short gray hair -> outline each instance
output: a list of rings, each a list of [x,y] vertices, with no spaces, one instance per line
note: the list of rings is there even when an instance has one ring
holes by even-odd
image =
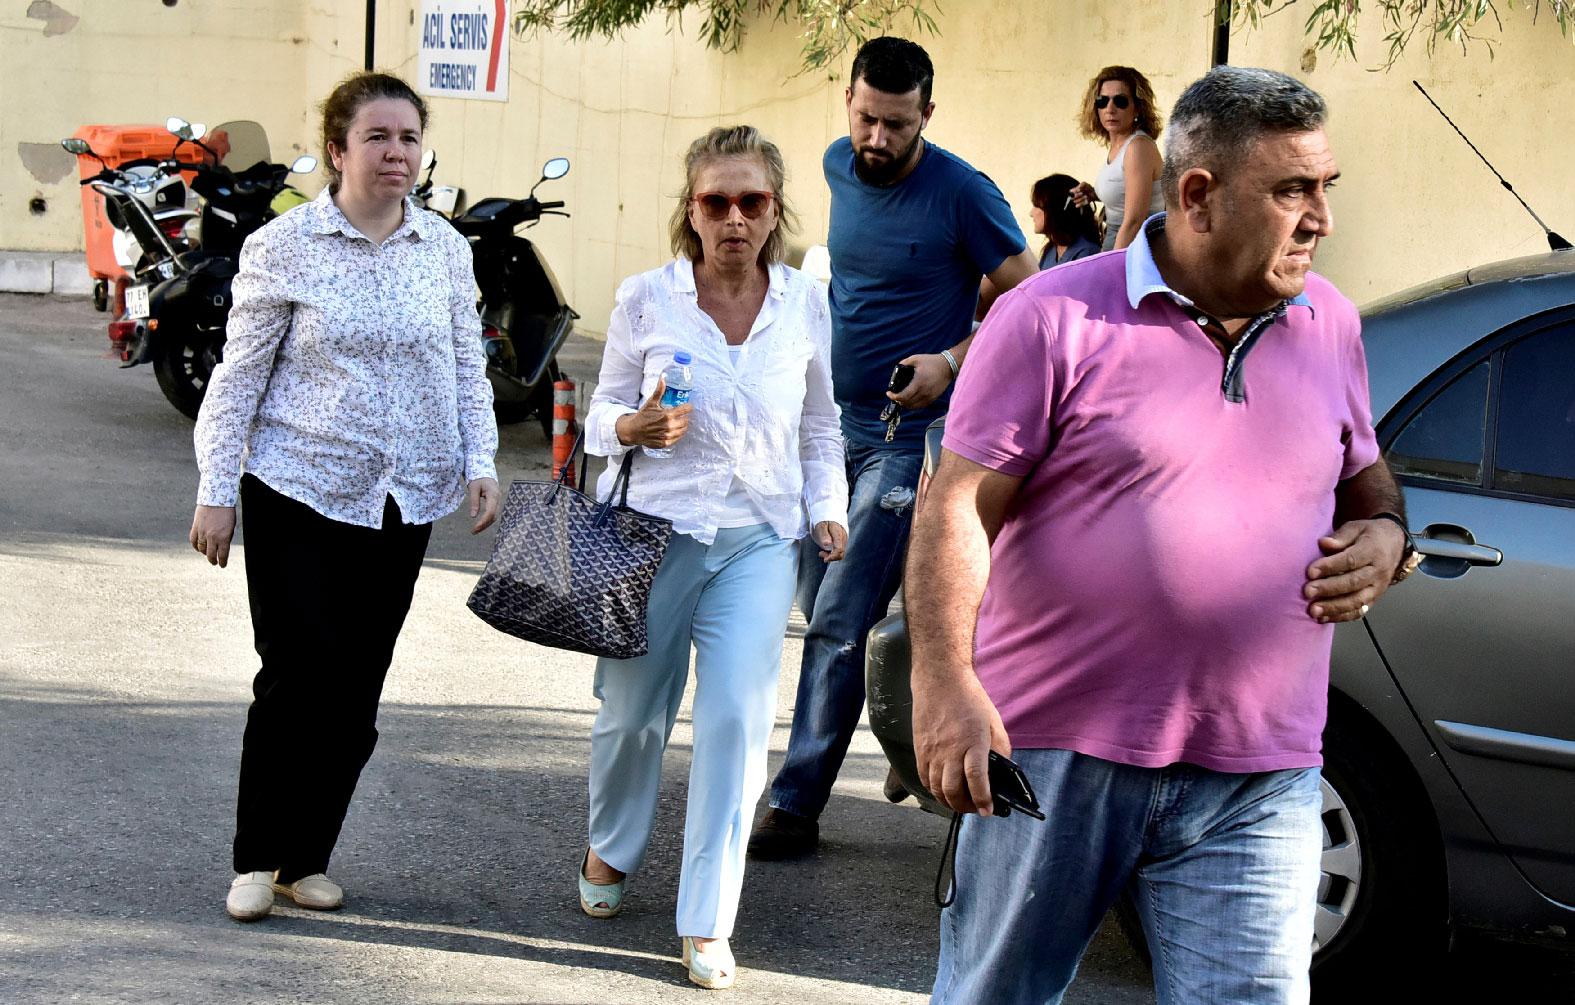
[[[1190,85],[1176,102],[1170,118],[1161,183],[1167,209],[1179,205],[1179,178],[1188,171],[1200,167],[1219,177],[1232,162],[1239,160],[1262,134],[1277,132],[1309,132],[1322,128],[1329,112],[1323,98],[1305,84],[1286,74],[1259,68],[1218,66]]]

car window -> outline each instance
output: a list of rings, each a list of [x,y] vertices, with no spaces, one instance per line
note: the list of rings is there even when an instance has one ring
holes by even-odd
[[[1484,360],[1457,377],[1410,419],[1392,443],[1386,457],[1394,473],[1470,485],[1481,485],[1482,475],[1490,363]]]
[[[1564,326],[1532,334],[1506,349],[1503,356],[1493,480],[1496,489],[1566,500],[1575,500],[1575,326]]]

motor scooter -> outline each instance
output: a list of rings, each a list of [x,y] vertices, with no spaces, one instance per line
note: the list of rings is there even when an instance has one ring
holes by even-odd
[[[102,178],[113,182],[148,208],[159,228],[177,246],[190,243],[198,213],[188,203],[188,190],[182,171],[190,169],[191,165],[181,165],[175,151],[165,158],[140,158],[112,166],[83,139],[72,137],[61,140],[61,146],[73,155],[89,157],[100,162]],[[112,228],[111,247],[115,262],[125,273],[112,288],[108,279],[98,279],[93,286],[93,303],[96,310],[107,311],[113,304],[117,315],[124,310],[123,293],[130,276],[134,275],[145,253],[143,246],[121,212],[112,204],[106,204],[106,216]],[[193,127],[200,136],[205,128],[199,124]]]
[[[580,316],[569,306],[540,248],[514,231],[522,225],[533,226],[545,215],[569,216],[562,201],[542,202],[535,197],[536,189],[545,181],[562,178],[571,167],[567,157],[547,160],[540,179],[523,200],[495,197],[481,200],[450,221],[470,241],[480,298],[478,307],[483,325],[483,342],[498,422],[518,422],[535,417],[550,438],[553,418],[553,383],[562,377],[555,356]]]
[[[255,124],[235,123],[229,127],[230,147],[227,159],[205,144],[192,125],[175,117],[166,123],[173,133],[205,152],[190,188],[204,200],[194,246],[173,242],[158,226],[151,211],[129,191],[124,181],[105,172],[83,181],[102,193],[134,234],[144,253],[125,294],[125,317],[110,326],[111,342],[126,367],[151,361],[162,393],[183,414],[195,419],[214,366],[220,361],[240,250],[246,238],[277,214],[272,204],[287,190],[290,173],[309,173],[317,167],[316,157],[302,156],[288,167],[268,160],[265,135]],[[249,124],[262,139],[260,147],[235,142]],[[234,163],[249,163],[243,170],[231,169]]]

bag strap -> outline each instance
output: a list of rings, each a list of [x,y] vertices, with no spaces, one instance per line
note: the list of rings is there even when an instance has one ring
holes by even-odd
[[[583,491],[585,480],[585,470],[586,466],[583,451],[585,436],[585,429],[581,426],[568,458],[559,470],[554,475],[555,484],[546,501],[549,505],[554,502],[559,490],[570,483],[570,473],[574,468],[575,458],[577,454],[581,456],[581,462],[579,466],[578,488]]]
[[[632,462],[636,447],[631,446],[625,453],[617,476],[607,498],[599,509],[594,525],[599,526],[605,523],[613,506],[613,498],[617,497],[617,508],[626,509],[629,483],[631,478]],[[559,491],[569,484],[576,453],[581,456],[579,471],[579,489],[583,492],[586,476],[586,457],[583,452],[586,431],[581,427],[568,459],[555,475],[553,488],[546,499],[547,504],[553,503]]]
[[[614,505],[614,497],[618,497],[617,508],[627,510],[627,497],[635,448],[631,447],[624,455],[620,468],[606,500],[604,500],[593,523],[594,526],[601,526],[606,522]]]

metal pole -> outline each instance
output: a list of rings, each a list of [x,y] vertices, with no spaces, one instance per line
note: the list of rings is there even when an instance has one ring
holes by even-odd
[[[376,0],[366,0],[365,48],[365,52],[364,69],[371,72],[374,68],[376,9],[377,5]]]
[[[1226,65],[1229,61],[1229,51],[1230,29],[1233,16],[1234,0],[1219,0],[1214,4],[1216,20],[1212,54],[1212,66]]]

